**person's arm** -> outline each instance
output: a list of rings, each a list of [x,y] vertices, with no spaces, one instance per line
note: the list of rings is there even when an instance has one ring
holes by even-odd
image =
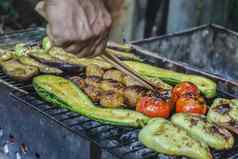
[[[108,11],[104,4],[104,0],[44,0],[44,5],[42,2],[42,6],[44,9],[43,13],[48,22],[47,33],[51,41],[57,46],[63,47],[66,51],[77,54],[79,57],[83,57],[94,56],[99,55],[105,47],[108,39],[108,35],[110,31],[112,21],[111,16]]]

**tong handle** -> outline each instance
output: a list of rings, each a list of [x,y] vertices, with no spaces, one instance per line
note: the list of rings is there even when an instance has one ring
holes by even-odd
[[[155,91],[156,90],[156,86],[153,85],[153,84],[146,80],[142,77],[139,75],[134,71],[123,63],[122,62],[119,58],[114,55],[108,50],[106,50],[104,54],[102,56],[103,59],[110,63],[116,68],[132,78],[137,81],[145,87],[147,88]]]

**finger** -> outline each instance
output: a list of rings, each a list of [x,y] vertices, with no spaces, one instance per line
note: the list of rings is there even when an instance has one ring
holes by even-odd
[[[94,52],[94,56],[97,56],[103,54],[105,50],[107,42],[108,41],[104,39],[100,44],[98,47],[97,46]]]
[[[40,14],[45,20],[48,20],[47,17],[45,10],[45,2],[43,1],[39,1],[41,2],[38,2],[35,8],[35,9],[39,15]]]
[[[56,38],[52,33],[52,31],[50,26],[48,23],[46,32],[49,38],[55,47],[56,46],[64,48],[69,46],[72,42],[63,40],[59,38]]]
[[[95,39],[91,39],[87,46],[88,47],[86,47],[81,50],[79,50],[81,51],[77,53],[77,56],[80,57],[87,57],[91,56],[91,52],[90,51],[93,46],[95,42]]]
[[[97,56],[103,53],[104,49],[105,49],[108,38],[108,33],[107,32],[103,34],[98,40],[95,45],[95,46],[92,51],[92,56],[94,56],[92,57]]]

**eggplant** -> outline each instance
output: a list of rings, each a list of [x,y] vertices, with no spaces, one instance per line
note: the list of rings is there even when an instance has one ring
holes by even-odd
[[[33,77],[39,74],[39,69],[37,67],[28,65],[25,65],[14,59],[15,60],[10,60],[2,63],[1,65],[4,72],[12,78],[16,80],[24,81],[29,80]]]
[[[229,149],[233,147],[234,143],[234,138],[232,134],[227,130],[213,123],[208,121],[205,116],[192,114],[186,113],[178,113],[174,115],[173,115],[171,121],[177,126],[182,128],[188,132],[193,138],[203,142],[205,143],[212,148],[219,150]]]
[[[209,121],[213,122],[230,130],[237,134],[238,134],[238,100],[236,99],[230,99],[218,98],[216,99],[215,99],[211,107],[208,112],[207,116]]]
[[[104,69],[109,69],[113,67],[108,63],[104,61],[97,58],[79,58],[75,55],[70,53],[65,52],[63,49],[54,47],[49,50],[49,54],[53,57],[62,61],[63,61],[68,64],[83,66],[87,66],[93,64],[95,64],[103,68]]]
[[[54,57],[53,57],[47,53],[42,50],[40,50],[32,52],[28,55],[31,57],[37,60],[38,62],[39,60],[42,64],[49,65],[49,66],[58,68],[64,71],[65,72],[81,72],[85,69],[81,66],[72,64],[69,64],[64,61],[58,59]]]
[[[139,141],[141,142],[147,147],[157,152],[169,155],[181,156],[185,156],[194,159],[211,159],[213,158],[211,154],[207,145],[194,139],[184,130],[176,126],[169,121],[165,119],[160,118],[156,118],[151,120],[150,120],[148,124],[140,131],[139,136]]]
[[[38,69],[39,67],[40,72],[50,74],[54,74],[58,75],[63,73],[63,71],[55,67],[51,67],[47,65],[41,63],[30,57],[26,56],[23,56],[19,58],[19,61],[23,64],[37,67]]]

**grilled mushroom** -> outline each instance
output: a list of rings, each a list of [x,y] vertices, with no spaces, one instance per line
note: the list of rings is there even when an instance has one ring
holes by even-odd
[[[122,95],[119,93],[111,91],[106,91],[108,92],[103,93],[103,95],[101,95],[100,100],[100,104],[105,107],[108,108],[115,108],[122,107],[124,102],[124,98],[123,95]]]
[[[90,66],[89,64],[86,68],[86,76],[88,77],[89,76],[102,77],[104,73],[104,70],[100,67],[98,65],[92,64]]]
[[[126,88],[125,87],[124,94],[126,105],[127,105],[132,108],[136,107],[136,105],[138,101],[141,97],[146,95],[148,91],[148,90],[142,87],[138,86],[131,86]]]
[[[121,82],[123,81],[124,75],[121,71],[113,69],[109,69],[111,70],[106,71],[103,76],[103,79],[108,79],[116,81]]]
[[[101,89],[105,91],[112,91],[117,92],[121,94],[125,93],[124,92],[124,86],[123,84],[116,81],[110,80],[102,80],[100,86]]]

